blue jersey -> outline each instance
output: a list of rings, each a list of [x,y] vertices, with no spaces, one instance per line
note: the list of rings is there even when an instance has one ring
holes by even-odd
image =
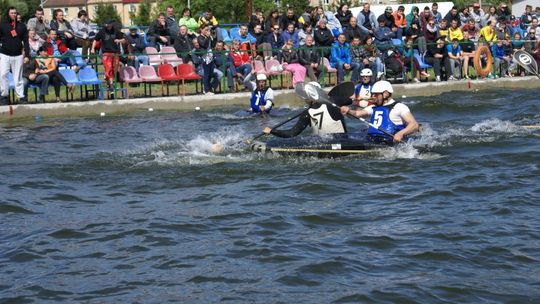
[[[251,108],[254,113],[258,113],[261,112],[260,107],[261,106],[265,107],[265,112],[269,112],[272,108],[272,104],[273,92],[272,93],[271,91],[269,95],[268,89],[264,89],[266,90],[254,90],[252,93],[251,99],[250,100],[251,104]]]
[[[378,128],[370,126],[368,130],[368,136],[372,138],[378,139],[384,141],[392,141],[393,138],[381,131],[376,128],[382,129],[391,134],[394,134],[405,128],[405,124],[397,125],[390,119],[390,112],[397,103],[392,104],[387,106],[379,106],[373,107],[373,113],[369,122]]]

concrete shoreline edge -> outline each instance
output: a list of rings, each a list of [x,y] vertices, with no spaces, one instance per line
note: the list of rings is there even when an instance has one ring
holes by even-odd
[[[155,110],[192,110],[196,107],[206,110],[224,105],[231,106],[235,105],[249,107],[250,93],[246,92],[236,93],[218,94],[209,96],[205,95],[173,96],[165,97],[159,96],[146,98],[111,100],[102,100],[75,102],[0,106],[0,122],[9,122],[15,120],[32,118],[37,116],[44,117],[56,117],[60,116],[87,117],[98,116],[103,112],[109,114],[119,114],[142,111],[151,108]],[[540,79],[533,76],[527,77],[501,78],[494,80],[465,80],[446,82],[431,82],[408,84],[395,84],[394,87],[396,99],[400,99],[404,95],[409,97],[420,96],[433,96],[452,91],[475,91],[505,88],[510,89],[529,89],[540,88]],[[292,105],[303,103],[296,95],[292,89],[276,90],[276,102],[278,106],[285,104]]]

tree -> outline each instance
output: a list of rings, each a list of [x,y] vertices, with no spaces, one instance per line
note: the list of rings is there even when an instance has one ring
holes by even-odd
[[[117,22],[121,24],[122,23],[121,18],[117,11],[112,3],[101,3],[97,5],[97,7],[95,17],[95,18],[91,21],[99,25],[103,25],[106,21],[110,19],[112,21]]]
[[[294,9],[295,14],[299,17],[303,12],[305,12],[306,8],[310,5],[309,0],[282,0],[280,1],[281,5],[281,12],[285,12],[289,7]]]
[[[134,25],[141,26],[149,26],[152,20],[152,1],[150,0],[144,0],[139,4],[136,14],[135,12],[131,12],[129,13],[131,21]]]
[[[28,4],[30,4],[35,1],[28,1],[24,2],[15,0],[1,0],[0,3],[0,12],[2,16],[0,17],[4,18],[7,14],[7,9],[12,6],[16,8],[18,13],[22,16],[23,20],[27,20],[28,19],[29,9]],[[32,16],[33,14],[33,9],[35,8],[32,8]]]

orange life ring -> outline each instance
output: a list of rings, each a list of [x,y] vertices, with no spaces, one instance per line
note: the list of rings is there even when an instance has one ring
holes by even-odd
[[[492,70],[492,56],[490,51],[488,47],[486,46],[480,46],[475,53],[474,60],[473,58],[474,67],[478,76],[482,77],[486,77]],[[482,67],[481,58],[482,53],[486,56],[486,60],[487,62],[485,67]]]

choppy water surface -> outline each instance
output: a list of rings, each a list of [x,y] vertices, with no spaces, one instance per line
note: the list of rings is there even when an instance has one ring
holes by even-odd
[[[243,303],[386,303],[540,303],[540,131],[518,127],[518,125],[540,125],[538,91],[505,91],[454,93],[436,97],[405,99],[424,128],[416,143],[432,146],[435,153],[421,154],[411,147],[389,150],[375,157],[328,159],[269,157],[248,153],[242,141],[256,134],[263,126],[279,123],[300,109],[282,109],[278,116],[265,119],[242,118],[234,114],[239,108],[196,112],[147,112],[133,115],[74,119],[59,118],[9,124],[0,127],[0,196],[0,298],[2,303],[52,303],[63,302],[108,303],[213,303],[218,302]],[[228,148],[220,155],[214,155],[208,150],[217,142]],[[349,128],[362,129],[361,123],[349,119]]]

